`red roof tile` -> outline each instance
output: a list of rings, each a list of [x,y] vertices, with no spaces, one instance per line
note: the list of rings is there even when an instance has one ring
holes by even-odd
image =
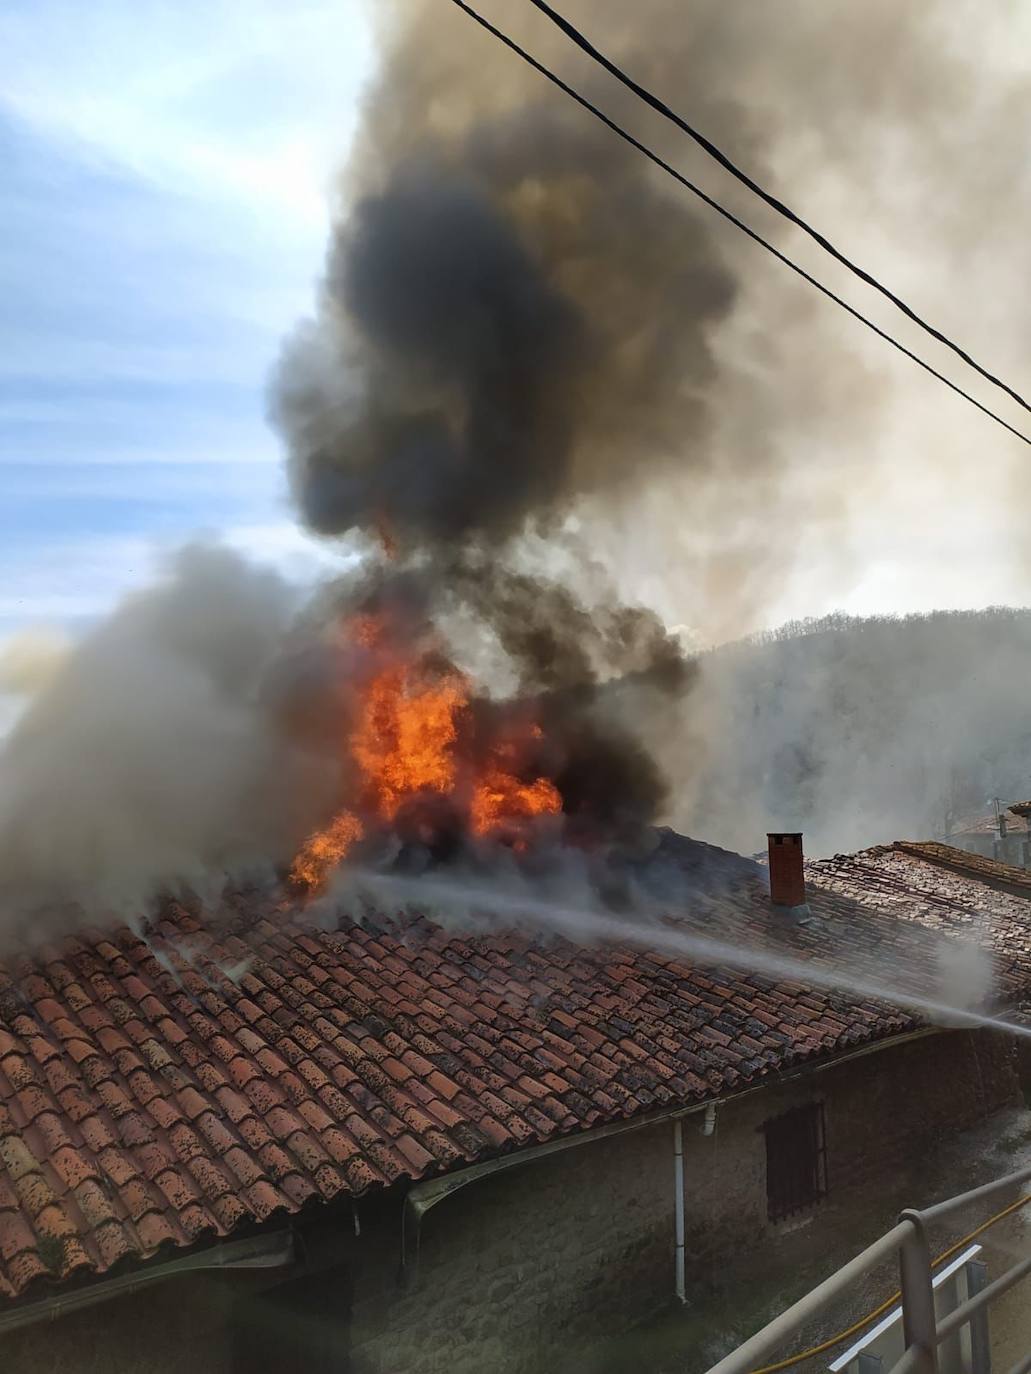
[[[0,986],[16,988],[15,1013],[0,1017],[0,1295],[18,1296],[34,1283],[150,1257],[339,1194],[356,1195],[673,1102],[691,1103],[799,1063],[915,1027],[916,1017],[883,1001],[729,970],[704,969],[668,954],[609,947],[582,948],[554,938],[538,943],[526,932],[452,932],[420,919],[384,919],[376,932],[342,918],[335,932],[310,924],[300,911],[261,909],[256,903],[202,922],[173,904],[149,932],[82,932],[0,966]],[[921,928],[992,931],[1005,987],[1012,995],[1031,984],[1024,887],[1009,873],[934,846],[899,846],[808,865],[813,926],[786,931],[784,939],[816,954],[834,939],[861,950]],[[717,890],[701,881],[694,887],[707,932],[717,917],[743,938],[771,924],[767,891],[753,866],[732,858],[733,877]],[[243,960],[248,970],[236,984],[222,970]]]

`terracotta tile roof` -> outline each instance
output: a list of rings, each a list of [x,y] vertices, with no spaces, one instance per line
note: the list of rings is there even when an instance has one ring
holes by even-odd
[[[978,936],[995,950],[1004,983],[1008,975],[1014,989],[1020,988],[1031,952],[1031,924],[1026,903],[1031,896],[1031,872],[940,843],[900,841],[849,856],[841,855],[807,864],[807,877],[821,888],[825,901],[843,897],[862,903],[867,911],[903,918],[931,931]]]
[[[609,945],[591,948],[514,931],[449,931],[420,918],[342,919],[333,931],[254,895],[216,918],[172,906],[146,930],[83,930],[0,965],[0,1296],[15,1300],[39,1283],[101,1275],[118,1263],[144,1261],[322,1201],[361,1195],[606,1122],[711,1098],[797,1064],[917,1027],[916,1017],[884,1001],[693,964],[663,954]],[[927,935],[918,924],[966,920],[975,903],[1004,923],[1017,921],[1024,901],[907,853],[881,850],[810,866],[813,926],[785,928],[776,938],[809,956],[837,943],[883,951],[885,941]],[[692,919],[737,939],[771,926],[762,872],[747,861],[667,835],[666,858],[692,874]],[[1031,984],[1031,958],[1012,949],[1007,988],[1013,994]]]

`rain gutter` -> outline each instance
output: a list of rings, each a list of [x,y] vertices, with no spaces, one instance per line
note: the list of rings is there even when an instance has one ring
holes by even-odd
[[[146,1287],[185,1274],[214,1270],[233,1271],[277,1268],[290,1264],[294,1257],[293,1235],[288,1232],[278,1232],[219,1245],[163,1264],[151,1266],[126,1274],[0,1312],[0,1335],[45,1320],[52,1320],[115,1298],[132,1294]]]

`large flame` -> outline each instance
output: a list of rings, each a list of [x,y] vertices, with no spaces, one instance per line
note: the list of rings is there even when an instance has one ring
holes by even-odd
[[[540,776],[527,783],[519,778],[519,741],[510,739],[495,746],[481,775],[476,779],[469,808],[469,820],[472,831],[479,836],[507,830],[519,839],[526,821],[541,815],[559,813],[562,805],[561,794],[550,779]],[[530,738],[539,739],[543,735],[539,726],[530,726]]]
[[[381,820],[391,821],[404,801],[423,790],[446,795],[454,790],[457,768],[454,750],[458,714],[468,705],[469,693],[463,677],[450,673],[437,682],[419,682],[418,675],[405,666],[389,668],[372,681],[362,705],[359,722],[350,742],[350,751],[365,783],[365,802]]]
[[[452,667],[442,667],[431,659],[407,661],[388,645],[388,627],[378,618],[363,614],[348,621],[339,631],[349,642],[372,655],[377,667],[358,689],[358,704],[343,746],[354,778],[352,803],[305,841],[290,870],[293,883],[310,891],[322,887],[331,872],[371,830],[389,828],[405,805],[432,795],[446,798],[470,835],[482,838],[498,837],[522,849],[534,818],[562,811],[562,798],[554,782],[522,764],[526,748],[543,738],[539,725],[507,722],[504,734],[475,748],[470,715],[471,687],[468,677]]]

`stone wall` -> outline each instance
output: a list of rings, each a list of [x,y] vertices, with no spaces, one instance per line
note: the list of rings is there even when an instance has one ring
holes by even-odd
[[[174,1278],[70,1314],[0,1335],[0,1369],[5,1374],[298,1374],[346,1374],[348,1357],[351,1265],[326,1268],[315,1274],[283,1276],[279,1271],[214,1272]]]
[[[416,1275],[402,1294],[386,1279],[397,1264],[397,1233],[382,1235],[390,1258],[356,1272],[353,1374],[450,1374],[457,1370],[509,1371],[567,1367],[571,1353],[625,1328],[628,1312],[643,1318],[668,1302],[671,1246],[672,1155],[669,1125],[565,1151],[470,1185],[440,1203],[424,1217]]]
[[[197,1374],[232,1369],[231,1330],[220,1292],[209,1282],[194,1278],[172,1280],[54,1320],[29,1326],[0,1337],[0,1366],[6,1374],[131,1374]]]
[[[673,1127],[667,1122],[584,1144],[470,1183],[429,1210],[407,1249],[418,1261],[400,1281],[402,1196],[375,1197],[358,1205],[359,1235],[350,1208],[324,1212],[316,1239],[310,1219],[301,1225],[299,1248],[317,1274],[260,1294],[237,1276],[180,1280],[0,1339],[0,1362],[6,1374],[187,1374],[228,1374],[299,1369],[312,1374],[529,1374],[642,1368],[642,1345],[635,1335],[621,1364],[619,1337],[671,1305],[673,1281]],[[705,1367],[734,1334],[743,1335],[892,1223],[899,1204],[919,1205],[969,1184],[948,1151],[958,1131],[992,1114],[1018,1096],[1013,1043],[984,1032],[956,1031],[923,1037],[750,1093],[720,1107],[712,1135],[701,1134],[701,1113],[683,1120],[689,1309],[676,1311],[676,1368]],[[818,1100],[825,1105],[828,1196],[808,1212],[776,1225],[767,1220],[763,1121],[795,1105]]]

